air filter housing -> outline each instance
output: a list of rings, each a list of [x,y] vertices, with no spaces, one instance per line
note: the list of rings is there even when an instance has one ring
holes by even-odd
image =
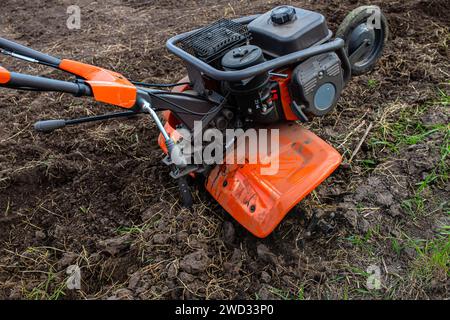
[[[227,52],[231,49],[237,47],[247,44],[250,39],[250,35],[246,26],[227,19],[222,19],[218,21],[195,32],[194,32],[183,39],[178,43],[178,46],[185,51],[207,63],[211,63],[221,58]]]

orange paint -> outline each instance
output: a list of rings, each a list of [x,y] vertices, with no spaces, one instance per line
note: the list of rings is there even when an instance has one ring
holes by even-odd
[[[276,76],[272,77],[272,80],[277,81],[279,85],[280,92],[280,96],[283,110],[286,120],[290,120],[294,121],[299,120],[298,118],[292,110],[291,105],[292,101],[291,96],[289,90],[289,85],[291,81],[291,77],[292,71],[287,69],[285,70],[276,71],[277,73],[286,74],[289,76],[286,78],[278,77]]]
[[[337,151],[310,131],[292,122],[271,127],[279,129],[280,140],[279,157],[275,154],[269,155],[270,162],[278,161],[278,173],[271,175],[263,175],[260,169],[271,165],[255,164],[225,164],[216,166],[210,173],[206,182],[206,188],[222,207],[242,225],[254,235],[261,238],[268,236],[278,225],[290,210],[329,176],[341,163],[341,156]]]
[[[95,100],[125,108],[131,108],[135,106],[137,95],[137,90],[135,86],[123,76],[120,74],[109,70],[75,61],[65,59],[61,61],[59,68],[66,71],[81,77],[89,84],[93,92]]]
[[[5,84],[7,83],[11,80],[11,76],[10,72],[6,69],[0,66],[0,82],[1,84]]]

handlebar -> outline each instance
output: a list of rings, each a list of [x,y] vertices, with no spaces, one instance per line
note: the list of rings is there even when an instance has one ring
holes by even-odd
[[[52,91],[72,94],[76,96],[92,96],[92,92],[90,87],[88,85],[81,82],[71,82],[52,79],[47,78],[43,77],[23,74],[12,72],[10,81],[5,85],[10,88],[23,89],[30,89],[46,91]]]
[[[43,77],[11,72],[0,66],[0,87],[4,87],[12,89],[37,90],[44,91],[51,91],[69,93],[78,96],[92,96],[92,90],[88,85],[80,81],[76,82],[71,82],[51,79]]]
[[[11,53],[34,59],[39,63],[44,64],[56,68],[58,67],[61,61],[60,59],[43,53],[32,49],[9,40],[0,37],[0,48],[4,50],[8,53]]]
[[[54,91],[73,94],[77,96],[93,96],[96,101],[107,103],[131,110],[135,106],[137,95],[137,88],[121,74],[99,67],[72,60],[64,59],[63,60],[40,52],[6,39],[0,38],[0,53],[30,62],[46,65],[70,73],[80,79],[73,82],[69,82],[33,76],[17,73],[11,73],[4,68],[0,69],[0,86],[15,89],[50,91]]]
[[[127,109],[132,109],[135,105],[137,94],[137,88],[121,74],[99,67],[67,59],[60,59],[40,52],[6,39],[0,38],[0,53],[30,62],[37,63],[52,67],[72,74],[76,76],[77,80],[73,82],[61,81],[18,73],[10,72],[2,67],[0,70],[0,87],[4,87],[14,89],[49,91],[53,91],[73,94],[76,96],[93,96],[96,101],[112,104]]]

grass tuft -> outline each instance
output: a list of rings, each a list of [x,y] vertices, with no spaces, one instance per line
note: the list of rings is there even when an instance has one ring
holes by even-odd
[[[441,281],[447,281],[450,276],[450,237],[447,235],[438,235],[436,238],[428,241],[420,240],[413,244],[418,255],[413,264],[412,275],[419,278],[425,282],[429,282],[434,279]],[[450,226],[445,226],[445,230],[449,230]]]

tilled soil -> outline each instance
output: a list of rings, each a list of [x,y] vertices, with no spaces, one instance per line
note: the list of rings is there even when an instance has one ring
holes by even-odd
[[[449,2],[445,0],[412,1],[372,1],[380,5],[390,24],[390,38],[383,57],[373,72],[353,79],[345,90],[336,111],[324,118],[315,120],[308,126],[344,155],[344,164],[292,212],[267,239],[257,239],[241,227],[200,187],[193,188],[196,203],[193,211],[180,209],[176,185],[168,177],[168,169],[160,162],[162,154],[157,145],[157,128],[145,118],[119,120],[62,129],[51,134],[37,134],[31,126],[38,119],[70,118],[107,112],[114,108],[83,99],[52,93],[0,91],[0,299],[55,299],[61,298],[140,299],[182,298],[255,299],[362,299],[448,298],[449,280],[449,187],[448,180],[449,126]],[[143,0],[79,1],[54,0],[44,1],[2,0],[0,14],[0,35],[53,55],[99,65],[122,73],[131,79],[152,82],[172,82],[181,78],[185,71],[181,61],[168,53],[163,45],[169,37],[217,20],[266,11],[281,3],[277,1],[147,1]],[[334,32],[348,12],[367,1],[290,1],[294,5],[323,12]],[[54,77],[64,77],[55,71],[3,58],[0,64],[11,70]],[[328,222],[335,228],[328,235],[315,231],[308,237],[307,226],[312,216],[332,213],[335,217]],[[81,6],[81,30],[68,30],[66,7],[74,4]],[[66,268],[71,265],[79,265],[82,277],[81,290],[68,290]],[[380,270],[380,289],[373,289],[371,277],[373,270]],[[368,133],[358,153],[352,154],[368,129]]]

